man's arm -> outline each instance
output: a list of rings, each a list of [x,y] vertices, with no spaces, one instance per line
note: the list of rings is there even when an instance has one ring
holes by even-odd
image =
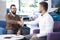
[[[33,21],[28,22],[24,22],[24,24],[31,25],[35,25],[39,23],[39,18],[38,18]]]
[[[36,36],[34,35],[32,36],[33,38],[36,37],[47,36],[47,34],[53,32],[53,27],[54,23],[53,19],[49,18],[47,18],[45,24],[46,25],[41,25],[40,32],[39,34],[36,34]]]
[[[17,22],[20,26],[24,26],[24,24],[23,20],[19,20],[21,21],[17,21]]]

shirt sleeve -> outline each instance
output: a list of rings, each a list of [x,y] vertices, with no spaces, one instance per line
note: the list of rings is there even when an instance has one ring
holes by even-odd
[[[24,24],[31,25],[35,25],[39,23],[39,18],[35,19],[34,21],[28,22],[24,22]]]
[[[44,26],[40,29],[40,33],[36,35],[38,36],[36,37],[47,36],[47,34],[53,32],[53,27],[54,23],[53,19],[49,18],[47,18],[46,21],[45,25],[41,25]],[[45,27],[45,28],[44,29],[44,27]]]

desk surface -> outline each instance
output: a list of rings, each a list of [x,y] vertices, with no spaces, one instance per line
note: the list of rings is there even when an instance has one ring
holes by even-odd
[[[21,35],[18,36],[10,34],[11,35],[0,35],[0,40],[14,40],[23,39],[25,37]]]

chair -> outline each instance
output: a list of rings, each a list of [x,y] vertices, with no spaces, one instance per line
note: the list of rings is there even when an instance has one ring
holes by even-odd
[[[53,32],[60,32],[60,21],[55,21],[54,25]]]
[[[51,33],[47,36],[47,40],[60,40],[60,32],[55,32]]]
[[[0,20],[0,27],[5,28],[6,28],[6,21]]]
[[[0,36],[2,34],[6,34],[6,21],[0,20]]]
[[[60,40],[60,21],[55,21],[54,24],[53,33],[51,33],[47,36],[47,40]]]

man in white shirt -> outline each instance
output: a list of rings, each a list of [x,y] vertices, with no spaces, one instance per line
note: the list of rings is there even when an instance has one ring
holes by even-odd
[[[53,32],[53,27],[54,23],[53,19],[49,14],[47,11],[48,9],[48,3],[44,2],[41,2],[39,3],[40,7],[39,6],[41,15],[34,21],[28,22],[27,23],[27,24],[31,24],[31,25],[36,24],[34,25],[39,24],[40,33],[38,34],[33,34],[30,40],[46,40],[48,34],[52,32]],[[32,22],[33,24],[30,23]]]

